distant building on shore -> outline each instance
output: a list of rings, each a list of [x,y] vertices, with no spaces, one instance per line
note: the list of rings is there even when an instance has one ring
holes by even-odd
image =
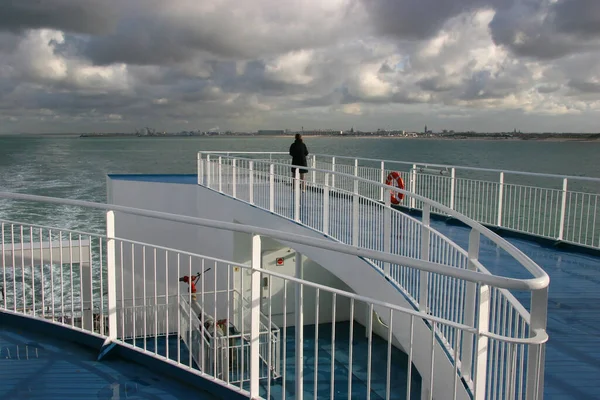
[[[284,130],[258,130],[257,133],[257,135],[283,135],[287,132]]]

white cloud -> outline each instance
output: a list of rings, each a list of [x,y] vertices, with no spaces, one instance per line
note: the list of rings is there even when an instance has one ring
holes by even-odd
[[[266,64],[265,73],[267,77],[280,82],[300,85],[312,83],[313,78],[308,71],[313,55],[313,51],[309,50],[301,50],[288,53],[278,57]]]
[[[362,115],[363,111],[361,105],[357,103],[352,103],[354,104],[346,104],[342,106],[342,111],[344,114],[353,115]]]
[[[108,124],[106,130],[130,130],[140,124],[160,124],[161,129],[178,129],[178,125],[220,126],[224,129],[257,129],[263,126],[320,124],[347,128],[346,118],[358,117],[364,128],[394,127],[419,130],[425,121],[462,125],[475,120],[479,126],[470,129],[498,130],[507,119],[489,117],[501,113],[510,116],[511,126],[522,120],[534,130],[536,122],[542,126],[553,116],[579,117],[582,130],[593,126],[600,110],[600,31],[599,2],[590,0],[552,1],[452,0],[377,0],[289,0],[210,1],[107,0],[108,7],[87,0],[49,0],[45,6],[25,8],[11,3],[0,18],[0,119],[12,122],[5,130],[45,119],[37,128],[52,131],[65,127],[101,130],[90,124]],[[569,118],[551,119],[557,130],[580,130]]]

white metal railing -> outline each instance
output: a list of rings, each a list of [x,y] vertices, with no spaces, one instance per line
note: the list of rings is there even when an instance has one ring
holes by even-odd
[[[199,152],[199,183],[208,187],[310,227],[344,243],[361,248],[381,251],[465,270],[488,271],[478,260],[480,236],[495,243],[512,257],[526,270],[536,276],[544,275],[540,268],[510,244],[476,222],[442,205],[422,196],[359,177],[357,163],[353,166],[354,173],[338,172],[340,168],[334,167],[335,172],[309,167],[306,175],[310,177],[306,190],[301,190],[300,177],[292,177],[289,164],[275,159],[276,154],[268,153],[269,161],[264,154],[254,153],[255,159],[230,156],[217,152]],[[489,295],[496,311],[493,315],[476,316],[474,310],[468,303],[470,298],[484,299],[485,295],[473,291],[474,287],[456,282],[443,275],[430,274],[412,269],[404,264],[392,264],[370,260],[379,267],[388,279],[399,287],[418,309],[435,316],[474,326],[477,318],[485,318],[486,328],[496,333],[527,329],[529,316],[526,310],[509,291],[492,288]],[[430,227],[429,216],[435,211],[452,215],[472,228],[468,248],[464,249]],[[407,197],[404,201],[421,204],[424,211],[422,221],[417,220],[390,207],[390,196],[385,196],[383,204],[370,198],[368,194],[380,193],[382,189],[399,191]],[[452,332],[439,329],[439,339],[452,351]],[[474,356],[468,352],[463,355],[469,360]],[[458,363],[471,364],[463,358]]]
[[[347,157],[331,155],[317,154],[309,156],[309,167],[353,175],[372,181],[384,183],[391,172],[399,172],[408,191],[433,200],[474,220],[483,224],[593,248],[600,249],[600,178],[539,173],[416,162]],[[286,153],[278,152],[261,153],[256,152],[202,152],[206,154],[219,154],[289,163],[291,158]],[[381,187],[368,189],[360,187],[359,192],[366,197],[383,202],[385,190]],[[351,180],[336,180],[332,177],[329,186],[349,191],[353,189]],[[400,204],[409,208],[422,209],[424,203],[413,198]],[[310,172],[307,176],[307,180],[314,182],[319,174]]]
[[[192,357],[198,366],[204,366],[206,373],[233,384],[249,381],[250,325],[250,317],[251,311],[248,307],[248,302],[243,300],[238,290],[227,290],[215,291],[204,291],[198,296],[193,296],[190,303],[187,295],[182,295],[179,300],[179,305],[184,316],[180,322],[182,326],[181,331],[191,333],[182,337],[188,348],[197,348]],[[281,344],[279,340],[279,328],[261,312],[259,325],[260,359],[261,363],[259,379],[277,379],[280,375],[279,348]],[[231,319],[222,324],[209,312],[204,309],[196,299],[203,296],[225,296],[230,297],[232,302]],[[266,327],[269,321],[271,328]],[[212,303],[216,311],[216,303]]]
[[[572,176],[435,164],[344,157],[325,155],[316,155],[316,164],[325,169],[347,170],[355,166],[358,176],[384,183],[390,171],[399,171],[403,177],[409,191],[434,200],[471,218],[484,224],[594,248],[600,248],[600,178]],[[403,203],[408,207],[422,209],[422,202]],[[371,197],[382,200],[382,192]]]
[[[513,248],[506,249],[535,275],[530,279],[505,278],[478,271],[482,268],[477,259],[479,234],[494,235],[482,227],[480,231],[473,230],[469,252],[469,268],[456,268],[426,260],[263,228],[104,204],[11,193],[0,193],[0,198],[51,203],[106,210],[107,234],[84,233],[6,221],[1,223],[2,274],[0,278],[3,296],[0,308],[3,312],[22,314],[92,333],[188,368],[194,368],[193,351],[207,352],[205,346],[194,347],[194,341],[189,341],[188,355],[184,358],[181,351],[182,313],[177,301],[183,294],[191,304],[192,295],[179,285],[177,277],[201,271],[208,265],[218,272],[206,283],[203,273],[199,299],[203,309],[210,310],[213,318],[230,320],[232,307],[228,300],[217,302],[216,293],[206,296],[211,287],[230,287],[235,275],[248,270],[250,283],[250,312],[249,335],[249,352],[240,351],[239,357],[249,357],[249,384],[233,384],[229,376],[215,376],[210,372],[219,371],[218,367],[198,366],[196,373],[252,398],[270,396],[271,390],[278,385],[284,386],[288,378],[284,365],[280,382],[273,382],[271,372],[261,373],[261,365],[273,370],[271,354],[266,356],[268,362],[261,363],[260,336],[262,277],[281,281],[285,292],[290,287],[295,288],[297,299],[294,311],[297,325],[301,327],[303,297],[313,295],[317,299],[315,313],[319,315],[319,307],[328,307],[334,310],[350,309],[350,322],[358,305],[370,310],[367,325],[373,327],[373,315],[379,315],[389,329],[387,334],[386,395],[388,399],[393,383],[389,378],[392,365],[392,338],[401,321],[409,320],[411,339],[419,321],[425,321],[431,328],[430,366],[429,397],[436,379],[435,336],[443,331],[449,356],[455,359],[454,397],[461,381],[466,382],[476,398],[542,398],[548,276],[530,260]],[[454,304],[459,312],[472,313],[473,317],[464,317],[463,322],[434,316],[427,312],[402,307],[261,269],[261,236],[296,244],[372,259],[378,265],[397,265],[416,276],[423,272],[438,289],[444,286],[462,293],[463,304]],[[243,233],[253,235],[252,262],[248,265],[114,237],[115,212]],[[295,388],[283,388],[283,393],[293,391],[297,399],[312,388],[303,386],[303,329],[297,329],[294,340]],[[70,250],[45,257],[22,253],[20,259],[16,258],[15,245],[54,242]],[[351,345],[349,351],[349,376],[355,371],[366,371],[365,380],[370,389],[373,364],[371,356],[373,341],[372,330],[368,329],[368,360],[366,365],[354,365]],[[530,311],[517,309],[507,295],[510,288],[530,293]],[[78,240],[87,240],[90,245],[90,266],[75,262]],[[334,321],[330,346],[330,391],[334,392],[336,346]],[[318,364],[323,358],[317,347],[317,355],[314,359],[314,391],[324,382],[318,375]],[[142,309],[142,318],[126,318],[129,307]],[[409,397],[415,388],[409,371],[405,388]],[[169,354],[169,341],[177,341],[177,355]],[[283,361],[291,355],[285,338],[282,353]],[[269,305],[265,315],[271,327],[272,317]],[[193,327],[195,322],[189,312],[187,327]],[[351,344],[354,331],[351,323],[348,331]],[[260,375],[267,376],[267,382],[260,387]],[[490,236],[491,240],[504,244],[500,238]],[[352,389],[352,378],[347,381],[349,393]],[[282,330],[285,336],[287,326],[284,318]],[[289,313],[285,302],[283,316]],[[216,363],[219,358],[214,356],[209,362]],[[158,347],[159,338],[166,343]],[[409,367],[412,352],[409,347]],[[265,346],[268,353],[273,346]],[[315,337],[319,335],[316,324]]]

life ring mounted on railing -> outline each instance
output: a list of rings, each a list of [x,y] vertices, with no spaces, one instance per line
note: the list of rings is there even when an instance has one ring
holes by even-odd
[[[404,182],[402,178],[398,172],[394,171],[388,174],[386,181],[386,185],[389,185],[397,187],[400,189],[404,189],[405,187]],[[397,205],[402,201],[404,197],[404,193],[398,193],[392,190],[390,190],[391,195],[390,200],[392,204]]]

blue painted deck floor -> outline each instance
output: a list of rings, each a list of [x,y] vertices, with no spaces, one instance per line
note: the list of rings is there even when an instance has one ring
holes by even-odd
[[[319,329],[319,341],[315,341],[315,325],[304,326],[304,361],[303,398],[307,400],[318,398],[329,399],[331,391],[331,336],[332,324],[320,324]],[[334,399],[348,399],[349,365],[349,322],[339,322],[335,324],[336,332],[334,367]],[[365,399],[367,392],[368,343],[365,333],[365,328],[354,322],[352,365],[352,399]],[[387,351],[388,347],[385,340],[373,335],[371,371],[371,399],[378,400],[386,398]],[[390,399],[407,399],[407,355],[392,346]],[[295,399],[295,327],[289,327],[286,332],[286,364],[285,399]],[[413,366],[411,384],[411,399],[420,399],[421,387],[421,378]],[[284,383],[281,378],[271,384],[271,399],[283,399]],[[317,396],[314,395],[314,371],[315,347],[318,347],[317,380]],[[267,381],[261,384],[261,395],[267,399]]]
[[[39,333],[27,332],[17,328],[3,325],[0,329],[0,400],[49,399],[63,400],[68,399],[96,399],[100,400],[119,399],[182,399],[215,400],[218,399],[198,389],[153,373],[142,366],[116,357],[97,362],[97,351]]]
[[[315,325],[307,325],[304,329],[304,385],[303,398],[309,400],[314,399],[314,366],[315,346],[318,346],[318,357],[317,398],[329,399],[331,391],[331,334],[332,324],[320,324],[319,329],[319,341],[315,342]],[[270,381],[270,389],[268,379],[261,380],[261,396],[270,400],[286,399],[295,400],[295,328],[291,327],[286,330],[285,386],[282,378]],[[349,322],[337,322],[336,327],[336,344],[334,362],[334,400],[348,399],[349,366]],[[368,342],[365,335],[365,328],[354,322],[352,376],[352,399],[365,399],[367,391],[366,383],[367,379]],[[374,335],[372,344],[371,399],[376,400],[386,399],[387,342]],[[390,384],[390,399],[395,400],[407,399],[407,355],[392,346],[392,366]],[[177,340],[175,336],[170,336],[167,344],[163,337],[158,339],[156,349],[157,353],[166,356],[167,345],[169,349],[169,358],[177,361]],[[411,399],[415,400],[420,399],[421,379],[417,370],[412,367]],[[189,363],[189,353],[185,345],[181,341],[180,352],[181,363]],[[146,348],[150,351],[155,351],[154,340],[149,338],[146,342]],[[136,346],[143,348],[143,340],[136,340]],[[249,385],[245,384],[244,388],[248,391]],[[194,362],[193,367],[198,369]],[[281,337],[283,341],[283,331]]]

